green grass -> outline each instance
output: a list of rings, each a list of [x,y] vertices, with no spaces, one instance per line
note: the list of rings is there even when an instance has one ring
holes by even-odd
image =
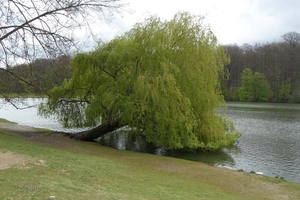
[[[262,184],[273,184],[283,189],[276,192],[285,191],[290,195],[299,197],[300,185],[274,179],[261,177],[256,175],[242,172],[235,172],[210,166],[200,163],[178,159],[126,151],[117,150],[94,143],[75,141],[58,135],[55,143],[35,142],[22,139],[18,135],[0,128],[0,152],[8,152],[29,156],[35,160],[23,166],[16,166],[8,169],[0,170],[0,200],[37,199],[49,199],[51,195],[58,199],[69,200],[81,199],[178,199],[272,199],[273,191],[269,190],[263,191],[254,191],[262,188]]]
[[[207,185],[199,186],[196,182],[180,177],[185,183],[185,189],[182,190],[182,182],[178,182],[177,177],[169,173],[155,172],[151,170],[147,170],[148,167],[138,163],[139,160],[134,155],[133,162],[122,157],[132,156],[132,152],[117,152],[117,150],[104,148],[105,152],[105,156],[97,155],[89,155],[83,152],[65,151],[39,146],[14,139],[8,147],[4,143],[8,144],[6,140],[1,136],[1,149],[7,151],[12,150],[16,153],[28,155],[40,160],[46,160],[45,166],[41,166],[32,164],[28,164],[29,169],[23,168],[13,168],[0,171],[0,186],[3,190],[2,197],[10,197],[14,199],[21,199],[29,197],[39,199],[44,199],[50,196],[55,196],[59,199],[142,199],[145,197],[152,199],[160,198],[173,199],[185,198],[192,199],[195,197],[203,197],[208,196],[221,197],[224,195],[210,192],[205,193]],[[23,192],[19,191],[19,188],[29,186],[28,190]],[[33,188],[40,188],[40,191],[30,191],[30,186]],[[121,157],[120,153],[124,154]],[[120,160],[116,159],[118,156]]]

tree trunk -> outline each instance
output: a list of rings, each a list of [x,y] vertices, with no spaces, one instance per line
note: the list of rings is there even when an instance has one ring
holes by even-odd
[[[117,129],[122,127],[119,122],[119,120],[117,120],[110,123],[105,123],[98,126],[89,130],[76,133],[70,135],[70,139],[71,138],[84,141],[91,141],[100,137],[104,135]]]

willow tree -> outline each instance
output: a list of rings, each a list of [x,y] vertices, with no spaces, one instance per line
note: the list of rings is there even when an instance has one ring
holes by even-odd
[[[215,108],[224,102],[220,90],[218,78],[223,71],[224,65],[230,62],[222,47],[218,45],[216,37],[205,24],[203,16],[195,16],[185,12],[177,13],[170,21],[163,21],[156,17],[150,17],[141,23],[137,23],[131,30],[107,43],[101,44],[94,52],[77,54],[72,61],[72,65],[74,72],[72,78],[64,83],[62,87],[53,88],[50,93],[52,97],[40,108],[44,115],[56,115],[63,124],[68,127],[96,126],[90,130],[74,134],[72,137],[82,140],[92,140],[121,127],[127,127],[136,133],[144,136],[150,142],[169,149],[199,149],[214,150],[224,147],[233,143],[238,135],[229,132],[229,125],[227,120],[221,116],[215,114]]]

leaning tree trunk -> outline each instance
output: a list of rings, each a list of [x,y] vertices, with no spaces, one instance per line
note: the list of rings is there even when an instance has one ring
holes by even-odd
[[[76,133],[70,135],[71,138],[80,140],[85,141],[91,141],[100,137],[104,135],[117,129],[122,127],[119,122],[119,120],[117,120],[110,123],[104,123],[96,127],[89,130]]]

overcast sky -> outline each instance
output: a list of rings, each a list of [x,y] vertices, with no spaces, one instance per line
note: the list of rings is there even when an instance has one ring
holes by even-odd
[[[134,13],[123,13],[123,16],[116,16],[109,27],[105,25],[98,26],[96,32],[100,31],[102,40],[110,40],[117,34],[121,34],[130,29],[135,23],[140,21],[150,15],[157,15],[163,19],[170,19],[177,11],[188,11],[194,14],[198,14],[205,15],[207,21],[221,44],[231,44],[236,43],[239,45],[246,43],[253,44],[257,42],[271,42],[281,40],[281,36],[288,32],[294,31],[300,33],[300,0],[185,0],[181,1],[177,0],[126,0],[129,4],[128,8],[134,11]]]

